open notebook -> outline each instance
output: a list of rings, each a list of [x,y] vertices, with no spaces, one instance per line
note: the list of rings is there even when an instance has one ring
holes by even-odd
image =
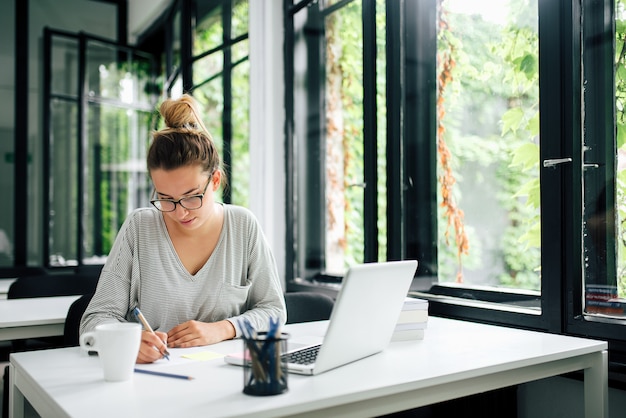
[[[355,266],[349,269],[342,281],[341,289],[337,297],[322,344],[303,347],[288,352],[285,359],[289,372],[310,375],[318,374],[377,353],[383,350],[389,343],[416,270],[418,261],[408,260],[382,263],[369,263]],[[243,360],[241,355],[229,355],[224,358],[227,363],[241,365]],[[298,362],[296,358],[310,355],[315,356]]]

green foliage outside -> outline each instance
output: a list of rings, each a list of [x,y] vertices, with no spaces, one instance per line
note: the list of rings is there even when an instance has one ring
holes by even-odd
[[[476,183],[490,188],[489,197],[497,201],[496,211],[506,213],[506,224],[498,237],[496,258],[502,259],[502,273],[490,279],[492,283],[507,287],[540,290],[540,277],[539,160],[538,67],[538,42],[536,13],[519,13],[520,10],[537,10],[525,0],[512,1],[510,9],[519,14],[508,16],[508,23],[500,26],[485,20],[479,15],[445,13],[445,0],[443,17],[449,25],[438,34],[438,52],[440,56],[447,53],[454,61],[451,84],[447,86],[444,96],[446,141],[453,156],[453,171],[459,186],[453,190],[455,200],[461,209],[469,205],[469,199],[484,199],[486,196],[467,196],[463,194],[463,183]],[[440,207],[438,258],[440,281],[455,280],[457,265],[457,250],[452,242],[444,241],[447,222]],[[465,212],[465,228],[469,243],[468,255],[462,255],[463,269],[471,270],[480,268],[485,249],[481,247],[479,236],[485,233],[467,221],[470,214]],[[477,210],[495,210],[492,206]]]
[[[337,19],[335,24],[326,23],[327,29],[326,42],[331,44],[339,37],[338,44],[342,47],[339,62],[342,77],[341,94],[343,114],[344,181],[345,199],[345,235],[346,243],[344,257],[344,267],[363,262],[364,256],[363,187],[361,187],[363,180],[363,53],[361,2],[353,2],[340,10],[334,13],[326,19]]]
[[[88,178],[86,185],[88,191],[84,218],[86,227],[84,242],[86,257],[108,255],[120,227],[126,218],[130,209],[134,209],[131,196],[143,191],[149,193],[148,177],[145,168],[135,167],[134,162],[144,163],[147,148],[151,138],[150,134],[154,124],[154,118],[151,112],[131,108],[123,108],[112,105],[88,102],[88,139],[86,159]],[[119,63],[113,62],[99,65],[98,85],[93,87],[100,97],[118,99],[129,92],[121,92],[122,80],[131,81],[127,86],[132,86],[132,95],[134,106],[147,107],[150,99],[152,80],[149,61],[134,55],[134,60]],[[101,225],[94,224],[95,205],[100,204]],[[96,202],[93,198],[99,192],[100,201]],[[98,253],[96,244],[99,239],[101,253]],[[96,185],[96,171],[98,171],[100,182]]]
[[[616,57],[615,78],[616,88],[615,92],[616,108],[616,137],[618,154],[626,154],[626,0],[615,0],[616,11],[615,16],[616,40],[615,47]],[[618,258],[617,267],[617,278],[619,297],[626,298],[626,174],[626,170],[618,167],[616,175],[616,204],[618,225],[616,241]]]
[[[230,176],[228,186],[231,193],[231,203],[247,207],[249,203],[249,175],[250,171],[249,152],[249,60],[249,44],[247,39],[232,46],[231,51],[233,66],[225,70],[223,66],[223,52],[219,50],[195,62],[193,66],[194,74],[194,96],[202,106],[204,121],[216,144],[223,158],[225,153],[223,139],[224,131],[223,120],[224,112],[228,111],[232,133],[230,148],[231,167],[225,167]],[[216,8],[212,14],[204,17],[195,34],[194,43],[194,53],[198,55],[222,45],[224,40],[221,12],[221,8]],[[236,37],[248,33],[248,1],[238,1],[232,7],[231,36]],[[230,93],[232,96],[232,109],[224,109],[223,72],[231,70],[232,83]],[[219,200],[219,194],[215,197]]]
[[[540,262],[538,154],[538,77],[536,15],[511,16],[511,22],[502,28],[476,17],[460,15],[450,16],[450,29],[440,34],[440,48],[453,48],[456,64],[454,82],[446,94],[446,117],[447,140],[454,156],[454,169],[458,181],[480,181],[480,175],[495,178],[497,201],[509,219],[498,246],[505,269],[496,279],[499,285],[538,290]],[[344,161],[345,213],[345,245],[344,262],[345,267],[363,261],[363,192],[361,188],[350,186],[363,180],[362,101],[362,38],[361,3],[356,0],[330,15],[326,23],[326,43],[340,47],[340,59]],[[378,159],[378,220],[379,252],[382,260],[386,251],[386,203],[385,170],[386,161],[385,68],[385,31],[380,28],[377,32],[378,57],[377,62]],[[442,238],[439,243],[439,278],[455,277],[456,249]],[[482,249],[476,237],[482,232],[467,224],[471,250],[462,262],[467,269],[478,268],[482,262]],[[385,28],[384,0],[377,1],[377,27]],[[441,211],[439,215],[440,237],[444,236],[447,221]],[[478,178],[464,179],[471,171],[466,167],[477,167]],[[460,188],[455,188],[455,197],[463,207],[464,197]],[[528,9],[526,2],[520,4]]]

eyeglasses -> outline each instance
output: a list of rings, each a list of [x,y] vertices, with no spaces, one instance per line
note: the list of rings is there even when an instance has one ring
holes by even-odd
[[[211,175],[202,193],[200,194],[185,197],[180,199],[176,201],[171,199],[154,199],[149,202],[157,209],[162,212],[172,212],[176,210],[176,205],[178,204],[182,207],[188,210],[197,210],[202,206],[203,200],[204,195],[214,175]]]

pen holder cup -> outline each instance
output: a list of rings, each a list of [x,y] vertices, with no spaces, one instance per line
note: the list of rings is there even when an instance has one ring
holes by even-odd
[[[275,395],[285,392],[288,388],[288,376],[286,366],[281,360],[281,355],[287,351],[287,346],[288,334],[284,333],[272,338],[268,338],[266,333],[261,332],[253,339],[244,339],[244,387],[243,391],[245,394],[259,396]]]

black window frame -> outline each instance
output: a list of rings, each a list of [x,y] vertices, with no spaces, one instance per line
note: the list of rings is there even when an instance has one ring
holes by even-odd
[[[582,231],[582,188],[580,182],[583,160],[581,116],[582,100],[581,55],[585,46],[580,31],[597,32],[604,46],[593,53],[594,67],[586,71],[585,81],[594,85],[599,92],[593,103],[600,108],[585,122],[609,144],[613,134],[607,126],[614,119],[613,79],[613,67],[614,1],[577,0],[570,2],[538,1],[539,29],[541,161],[561,157],[572,157],[572,164],[541,168],[542,272],[540,296],[508,292],[487,291],[483,289],[463,288],[464,298],[452,289],[429,285],[437,275],[429,266],[436,266],[436,201],[435,160],[436,41],[435,14],[436,0],[387,0],[386,5],[387,40],[387,136],[388,260],[418,259],[420,263],[413,287],[430,300],[430,313],[434,315],[529,329],[609,340],[611,364],[625,363],[626,337],[623,331],[624,321],[596,322],[583,314]],[[293,16],[306,6],[308,15],[323,15],[324,2],[284,0],[285,36],[285,70],[287,202],[296,202],[297,122],[304,120],[311,125],[315,119],[310,115],[323,114],[321,80],[308,82],[307,115],[296,115],[294,106],[294,81],[294,45],[298,35],[294,33]],[[303,241],[297,226],[303,216],[297,212],[297,205],[288,203],[286,208],[287,288],[295,291],[305,286],[316,288],[314,279],[324,274],[320,234],[320,204],[314,199],[303,221],[314,222],[304,230],[312,233]],[[376,28],[370,24],[376,9],[376,1],[363,0],[364,74],[375,65],[371,50]],[[305,174],[311,185],[307,199],[323,185],[323,170],[314,167]],[[376,261],[376,236],[365,231],[365,262]],[[310,143],[324,132],[323,121],[307,129]],[[375,97],[375,87],[365,76],[364,97]],[[369,120],[375,120],[376,106],[366,102],[363,110]],[[367,130],[377,129],[364,120],[364,141],[376,136]],[[365,214],[365,224],[376,224],[376,209]],[[315,79],[317,69],[324,65],[307,65],[308,79]],[[365,173],[371,175],[375,158],[365,159]],[[308,55],[321,60],[319,44]],[[607,159],[615,151],[606,146],[601,149]],[[349,2],[337,2],[331,7],[340,7]],[[528,303],[542,309],[524,308]],[[366,206],[374,204],[366,199]]]
[[[232,178],[232,164],[233,160],[232,147],[233,135],[232,116],[233,112],[232,73],[236,66],[249,59],[249,55],[233,62],[231,50],[234,45],[248,39],[249,33],[241,34],[235,37],[231,37],[232,16],[235,0],[216,0],[208,2],[200,0],[176,0],[172,5],[139,40],[138,44],[149,51],[154,43],[163,42],[162,47],[157,49],[164,54],[165,67],[164,69],[166,82],[163,89],[167,96],[171,96],[172,89],[177,80],[181,79],[183,92],[193,95],[193,91],[200,88],[217,76],[221,76],[224,102],[221,122],[223,127],[222,138],[223,153],[222,151],[223,167],[230,186],[222,189],[222,202],[231,203],[232,199],[231,190],[235,185]],[[223,43],[210,49],[194,55],[193,42],[198,23],[206,14],[210,14],[215,9],[221,10],[221,20],[223,27]],[[207,80],[200,80],[194,76],[193,67],[195,62],[215,53],[223,53],[223,71]],[[180,39],[180,65],[176,65],[174,46],[177,34]],[[178,18],[180,33],[176,34],[176,22]],[[197,16],[199,10],[203,16]]]

